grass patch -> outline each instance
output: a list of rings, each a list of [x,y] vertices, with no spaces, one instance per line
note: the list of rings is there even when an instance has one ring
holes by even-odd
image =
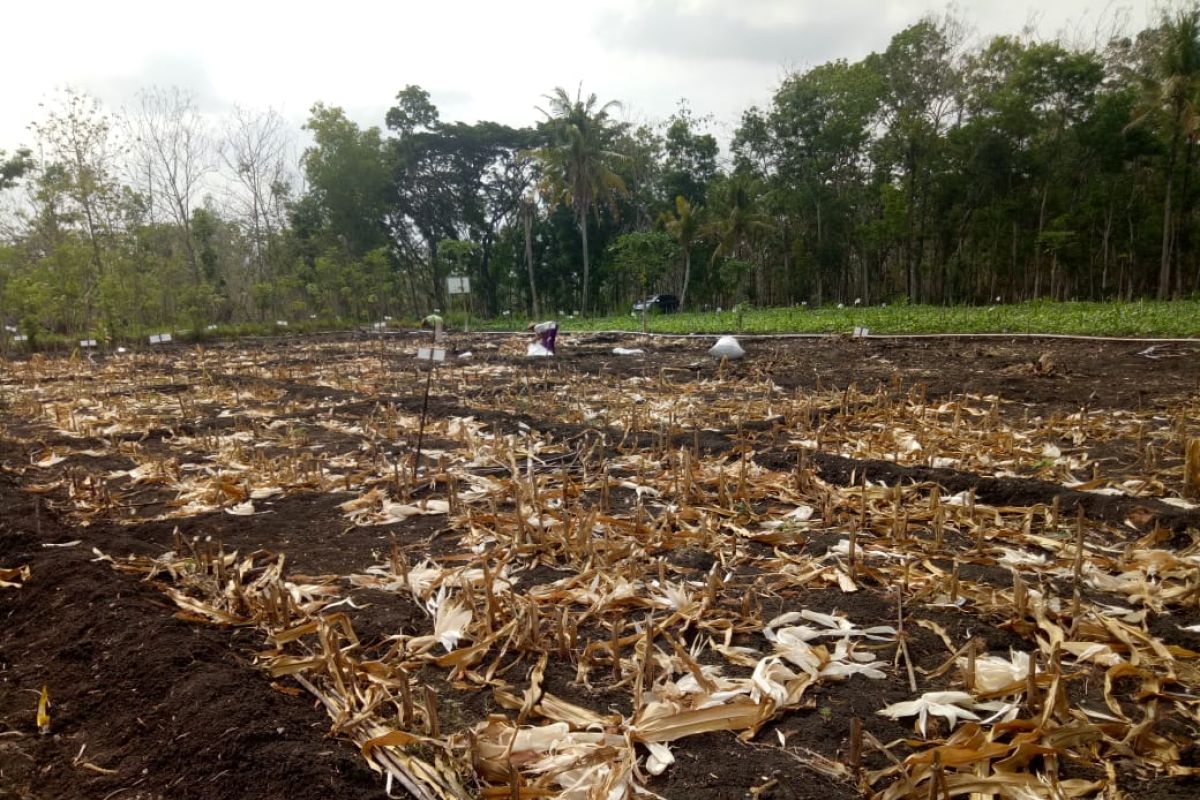
[[[850,333],[858,326],[879,334],[959,333],[1060,334],[1114,336],[1200,337],[1200,299],[1163,302],[1059,302],[1039,301],[1007,305],[968,307],[909,305],[837,308],[831,307],[751,308],[743,311],[699,312],[648,316],[647,321],[650,332],[682,334],[773,333]],[[565,331],[619,330],[641,332],[641,318],[621,315],[559,321]],[[479,329],[510,330],[522,328],[527,320],[508,318],[481,323]]]

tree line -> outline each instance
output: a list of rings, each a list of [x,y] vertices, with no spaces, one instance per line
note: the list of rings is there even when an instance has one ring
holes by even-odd
[[[236,109],[218,127],[179,89],[148,88],[131,109],[111,113],[86,94],[65,90],[31,128],[35,146],[0,156],[0,189],[8,200],[0,222],[0,316],[10,331],[122,334],[154,326],[318,318],[364,321],[452,308],[445,278],[470,276],[474,313],[542,316],[627,310],[629,301],[652,292],[676,293],[685,308],[849,302],[976,303],[1033,299],[1167,298],[1200,292],[1197,143],[1200,126],[1200,8],[1188,6],[1164,12],[1148,29],[1084,45],[1020,35],[969,43],[955,17],[926,18],[897,33],[885,49],[857,61],[835,60],[789,74],[766,105],[745,111],[724,153],[708,119],[682,102],[665,122],[639,125],[622,119],[620,104],[558,87],[541,99],[527,127],[444,121],[428,92],[413,84],[401,90],[379,126],[362,127],[337,106],[317,103],[304,124],[310,144],[295,158],[297,135],[277,112]]]

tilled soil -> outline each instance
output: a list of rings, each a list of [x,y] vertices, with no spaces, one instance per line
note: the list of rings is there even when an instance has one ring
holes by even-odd
[[[230,548],[285,552],[290,571],[346,575],[380,562],[395,542],[413,563],[443,547],[438,519],[418,517],[394,525],[357,528],[347,522],[335,498],[313,492],[270,501],[252,518],[214,513],[177,520],[120,524],[101,520],[82,527],[65,515],[69,504],[61,491],[42,495],[22,490],[34,481],[0,473],[0,566],[29,565],[32,577],[18,589],[0,589],[0,798],[348,798],[385,796],[382,783],[351,746],[328,736],[329,717],[290,682],[272,683],[252,662],[263,643],[255,633],[176,619],[176,608],[159,590],[96,559],[93,546],[109,556],[160,554],[177,536],[217,539]],[[1198,391],[1200,345],[1163,347],[1146,357],[1144,344],[1011,340],[752,340],[746,361],[732,367],[705,359],[701,340],[654,340],[645,357],[618,357],[609,352],[623,338],[583,336],[567,340],[553,368],[561,373],[687,381],[713,381],[726,369],[755,370],[790,393],[901,383],[923,387],[928,396],[995,395],[1018,402],[1025,413],[1048,415],[1088,409],[1161,409]],[[843,685],[814,690],[806,707],[772,723],[749,745],[721,732],[694,737],[678,750],[676,765],[649,786],[668,798],[835,798],[860,796],[857,790],[774,745],[783,741],[833,756],[846,751],[848,718],[856,715],[881,742],[903,739],[911,729],[874,714],[883,704],[911,698],[900,680],[881,688],[857,676]],[[1033,505],[1058,499],[1065,514],[1081,504],[1089,516],[1119,524],[1133,516],[1141,532],[1159,526],[1185,544],[1189,529],[1200,528],[1200,514],[1144,499],[1098,496],[1027,478],[1002,478],[816,453],[811,460],[825,480],[845,486],[858,479],[931,481],[952,493],[974,488],[981,503]],[[339,415],[367,414],[381,403],[419,412],[420,393],[388,385],[350,390],[307,384],[303,375],[312,364],[291,354],[286,343],[268,343],[252,353],[260,367],[291,371],[291,377],[254,378],[280,392],[280,401],[329,402]],[[475,416],[508,433],[526,424],[560,441],[579,441],[595,431],[541,415],[535,402],[521,413],[479,409],[471,401],[506,388],[482,384],[460,398],[437,392],[429,405],[435,416]],[[348,612],[368,651],[392,634],[413,632],[428,619],[412,602],[371,590],[356,590]],[[854,618],[888,619],[894,611],[886,586],[857,594],[801,590],[787,597],[788,607],[847,612]],[[716,430],[685,432],[678,438],[709,454],[728,452],[749,432],[767,436],[773,423],[763,420]],[[547,684],[565,698],[596,708],[626,700],[597,681],[590,689],[573,684],[573,667],[552,665]],[[489,700],[441,684],[439,701],[447,723],[471,724],[492,710]],[[0,440],[0,463],[16,471],[48,438],[9,416],[22,441]],[[1195,797],[1200,791],[1195,779],[1157,778],[1127,787],[1150,799]],[[492,350],[496,337],[457,337],[453,346],[489,364],[524,363]],[[935,636],[921,629],[909,640],[919,667],[934,670],[947,654]],[[691,546],[669,554],[680,574],[704,574],[712,556]],[[230,429],[230,420],[209,418],[182,428],[149,430],[143,440]],[[73,456],[58,469],[108,470],[128,467],[123,460]],[[38,734],[34,714],[42,685],[51,691],[51,733]],[[766,466],[787,470],[796,456],[783,448],[765,448],[755,457]],[[983,631],[990,649],[1001,653],[1022,640],[999,626]],[[954,635],[976,623],[948,612],[936,620]],[[1177,627],[1192,620],[1175,618],[1169,628],[1176,644],[1196,647]],[[323,412],[319,409],[294,413],[299,421]],[[243,374],[217,377],[232,383],[248,381]],[[865,766],[885,766],[876,753]],[[439,674],[418,676],[436,685]],[[1053,370],[1034,368],[1041,357]]]
[[[0,474],[0,563],[29,565],[31,577],[20,589],[0,590],[0,798],[118,798],[149,800],[164,798],[379,798],[379,781],[353,749],[326,737],[329,726],[327,715],[290,687],[276,687],[250,664],[257,637],[236,631],[176,620],[174,606],[157,590],[94,559],[92,531],[69,528],[41,504],[42,497],[22,492],[9,476]],[[50,734],[39,735],[34,719],[40,687],[51,687]],[[44,545],[73,541],[82,534],[86,541],[65,548]]]

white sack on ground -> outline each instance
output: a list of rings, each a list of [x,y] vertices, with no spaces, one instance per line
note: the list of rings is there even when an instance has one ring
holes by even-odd
[[[715,345],[708,351],[710,355],[719,358],[740,358],[744,356],[745,352],[739,344],[735,337],[731,336],[722,336],[717,341]]]
[[[625,356],[634,355],[640,355],[644,354],[644,350],[639,348],[629,348],[617,347],[612,350],[613,355]]]
[[[554,354],[546,348],[539,342],[534,342],[528,345],[527,354],[528,357],[546,357],[551,356]]]

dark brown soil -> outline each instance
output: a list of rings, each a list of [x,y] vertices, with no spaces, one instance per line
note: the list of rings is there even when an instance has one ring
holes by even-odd
[[[19,589],[0,589],[0,798],[207,798],[223,800],[246,798],[379,798],[379,782],[353,747],[327,738],[328,718],[309,698],[279,691],[250,663],[250,652],[260,643],[231,629],[205,627],[174,619],[174,607],[158,591],[93,560],[90,544],[46,549],[44,543],[67,540],[80,532],[63,526],[51,510],[34,510],[35,496],[21,493],[9,476],[0,474],[0,564],[28,564],[32,578]],[[34,719],[41,687],[47,687],[51,700],[51,733],[39,736]]]
[[[393,535],[412,563],[453,546],[439,517],[418,517],[390,526],[354,528],[337,506],[346,496],[310,493],[258,504],[263,513],[247,518],[217,512],[181,520],[123,524],[101,519],[84,528],[62,514],[69,505],[61,492],[38,496],[22,492],[16,479],[0,472],[0,567],[29,563],[33,577],[20,589],[0,589],[0,798],[327,798],[383,797],[382,785],[351,746],[328,738],[329,720],[289,683],[276,688],[250,663],[256,634],[176,620],[174,607],[156,590],[93,560],[92,546],[114,557],[159,554],[172,545],[175,528],[185,537],[212,537],[230,548],[284,552],[290,569],[309,574],[352,574],[388,558]],[[635,376],[691,383],[731,374],[769,379],[787,392],[922,385],[930,398],[991,393],[1019,403],[1019,411],[1045,415],[1090,409],[1163,410],[1198,391],[1200,347],[1182,347],[1180,357],[1147,361],[1141,344],[1011,340],[745,340],[748,359],[721,367],[704,356],[705,340],[652,339],[646,358],[615,357],[610,351],[627,337],[567,336],[554,364],[524,368],[531,397],[520,413],[493,406],[512,386],[471,384],[458,394],[436,389],[429,404],[434,417],[473,416],[501,434],[520,434],[522,423],[574,451],[604,435],[611,456],[622,434],[556,420],[537,398],[553,391],[560,374],[585,373],[614,381]],[[728,734],[706,734],[674,748],[678,763],[650,786],[670,799],[759,798],[833,800],[860,796],[858,789],[815,768],[801,747],[836,759],[844,750],[851,716],[883,742],[904,738],[911,729],[875,714],[883,704],[912,698],[906,681],[870,682],[858,677],[812,690],[807,707],[776,719],[749,745]],[[183,396],[199,381],[270,388],[282,416],[301,424],[319,415],[357,422],[388,403],[410,413],[421,409],[418,375],[392,339],[379,352],[398,372],[390,384],[339,389],[308,382],[315,361],[285,341],[228,345],[230,352],[253,351],[253,369],[203,377],[180,366],[167,383],[139,389]],[[974,488],[980,502],[1003,505],[1060,502],[1064,514],[1081,504],[1090,517],[1120,524],[1139,507],[1150,512],[1144,523],[1174,530],[1181,547],[1200,516],[1161,503],[1083,493],[1031,478],[1003,478],[817,453],[808,457],[826,481],[845,485],[865,472],[872,481],[937,483],[950,493]],[[949,610],[923,609],[910,620],[908,643],[918,668],[933,670],[950,655],[938,636],[914,624],[917,617],[938,623],[956,644],[978,635],[997,654],[1030,646],[1022,637],[993,621]],[[425,610],[398,595],[359,588],[350,595],[359,609],[344,606],[368,652],[388,636],[428,625]],[[669,444],[736,456],[738,443],[753,439],[759,464],[790,471],[798,455],[772,443],[778,419],[676,434]],[[894,598],[877,586],[849,596],[830,590],[794,591],[763,614],[803,608],[845,612],[855,619],[894,620]],[[575,665],[551,660],[545,688],[584,705],[629,713],[627,690],[609,690],[599,670],[590,689],[575,683]],[[57,436],[8,418],[12,440],[0,440],[0,463],[15,471],[28,465],[36,442],[79,449],[107,443]],[[446,723],[478,721],[492,709],[488,692],[459,693],[431,672]],[[237,417],[207,417],[117,437],[149,446],[178,435],[228,431]],[[89,474],[130,467],[127,458],[74,456],[51,471],[26,473],[19,481],[29,485],[71,469]],[[1161,779],[1121,786],[1129,795],[1158,800],[1197,796],[1196,781]],[[712,555],[691,544],[665,553],[675,574],[700,577],[714,565]],[[453,336],[457,350],[475,350],[475,363],[526,363],[488,347],[502,338]],[[1175,644],[1197,648],[1200,637],[1178,630],[1195,615],[1152,619],[1150,628]],[[33,715],[42,684],[53,698],[51,735],[37,735]],[[303,431],[338,454],[354,450],[355,440],[314,426]],[[963,565],[962,578],[1008,585],[1009,573],[985,565]],[[522,582],[550,582],[568,573],[543,566],[522,575]],[[1045,353],[1058,365],[1050,376],[1025,368]],[[659,434],[643,431],[625,444],[656,448]],[[1128,442],[1100,452],[1132,463]],[[632,492],[613,490],[613,504],[632,503]],[[823,552],[838,536],[806,545]],[[42,546],[77,539],[83,543],[66,549]],[[371,353],[376,343],[365,340],[349,345]],[[870,753],[868,767],[885,766],[880,754]]]

